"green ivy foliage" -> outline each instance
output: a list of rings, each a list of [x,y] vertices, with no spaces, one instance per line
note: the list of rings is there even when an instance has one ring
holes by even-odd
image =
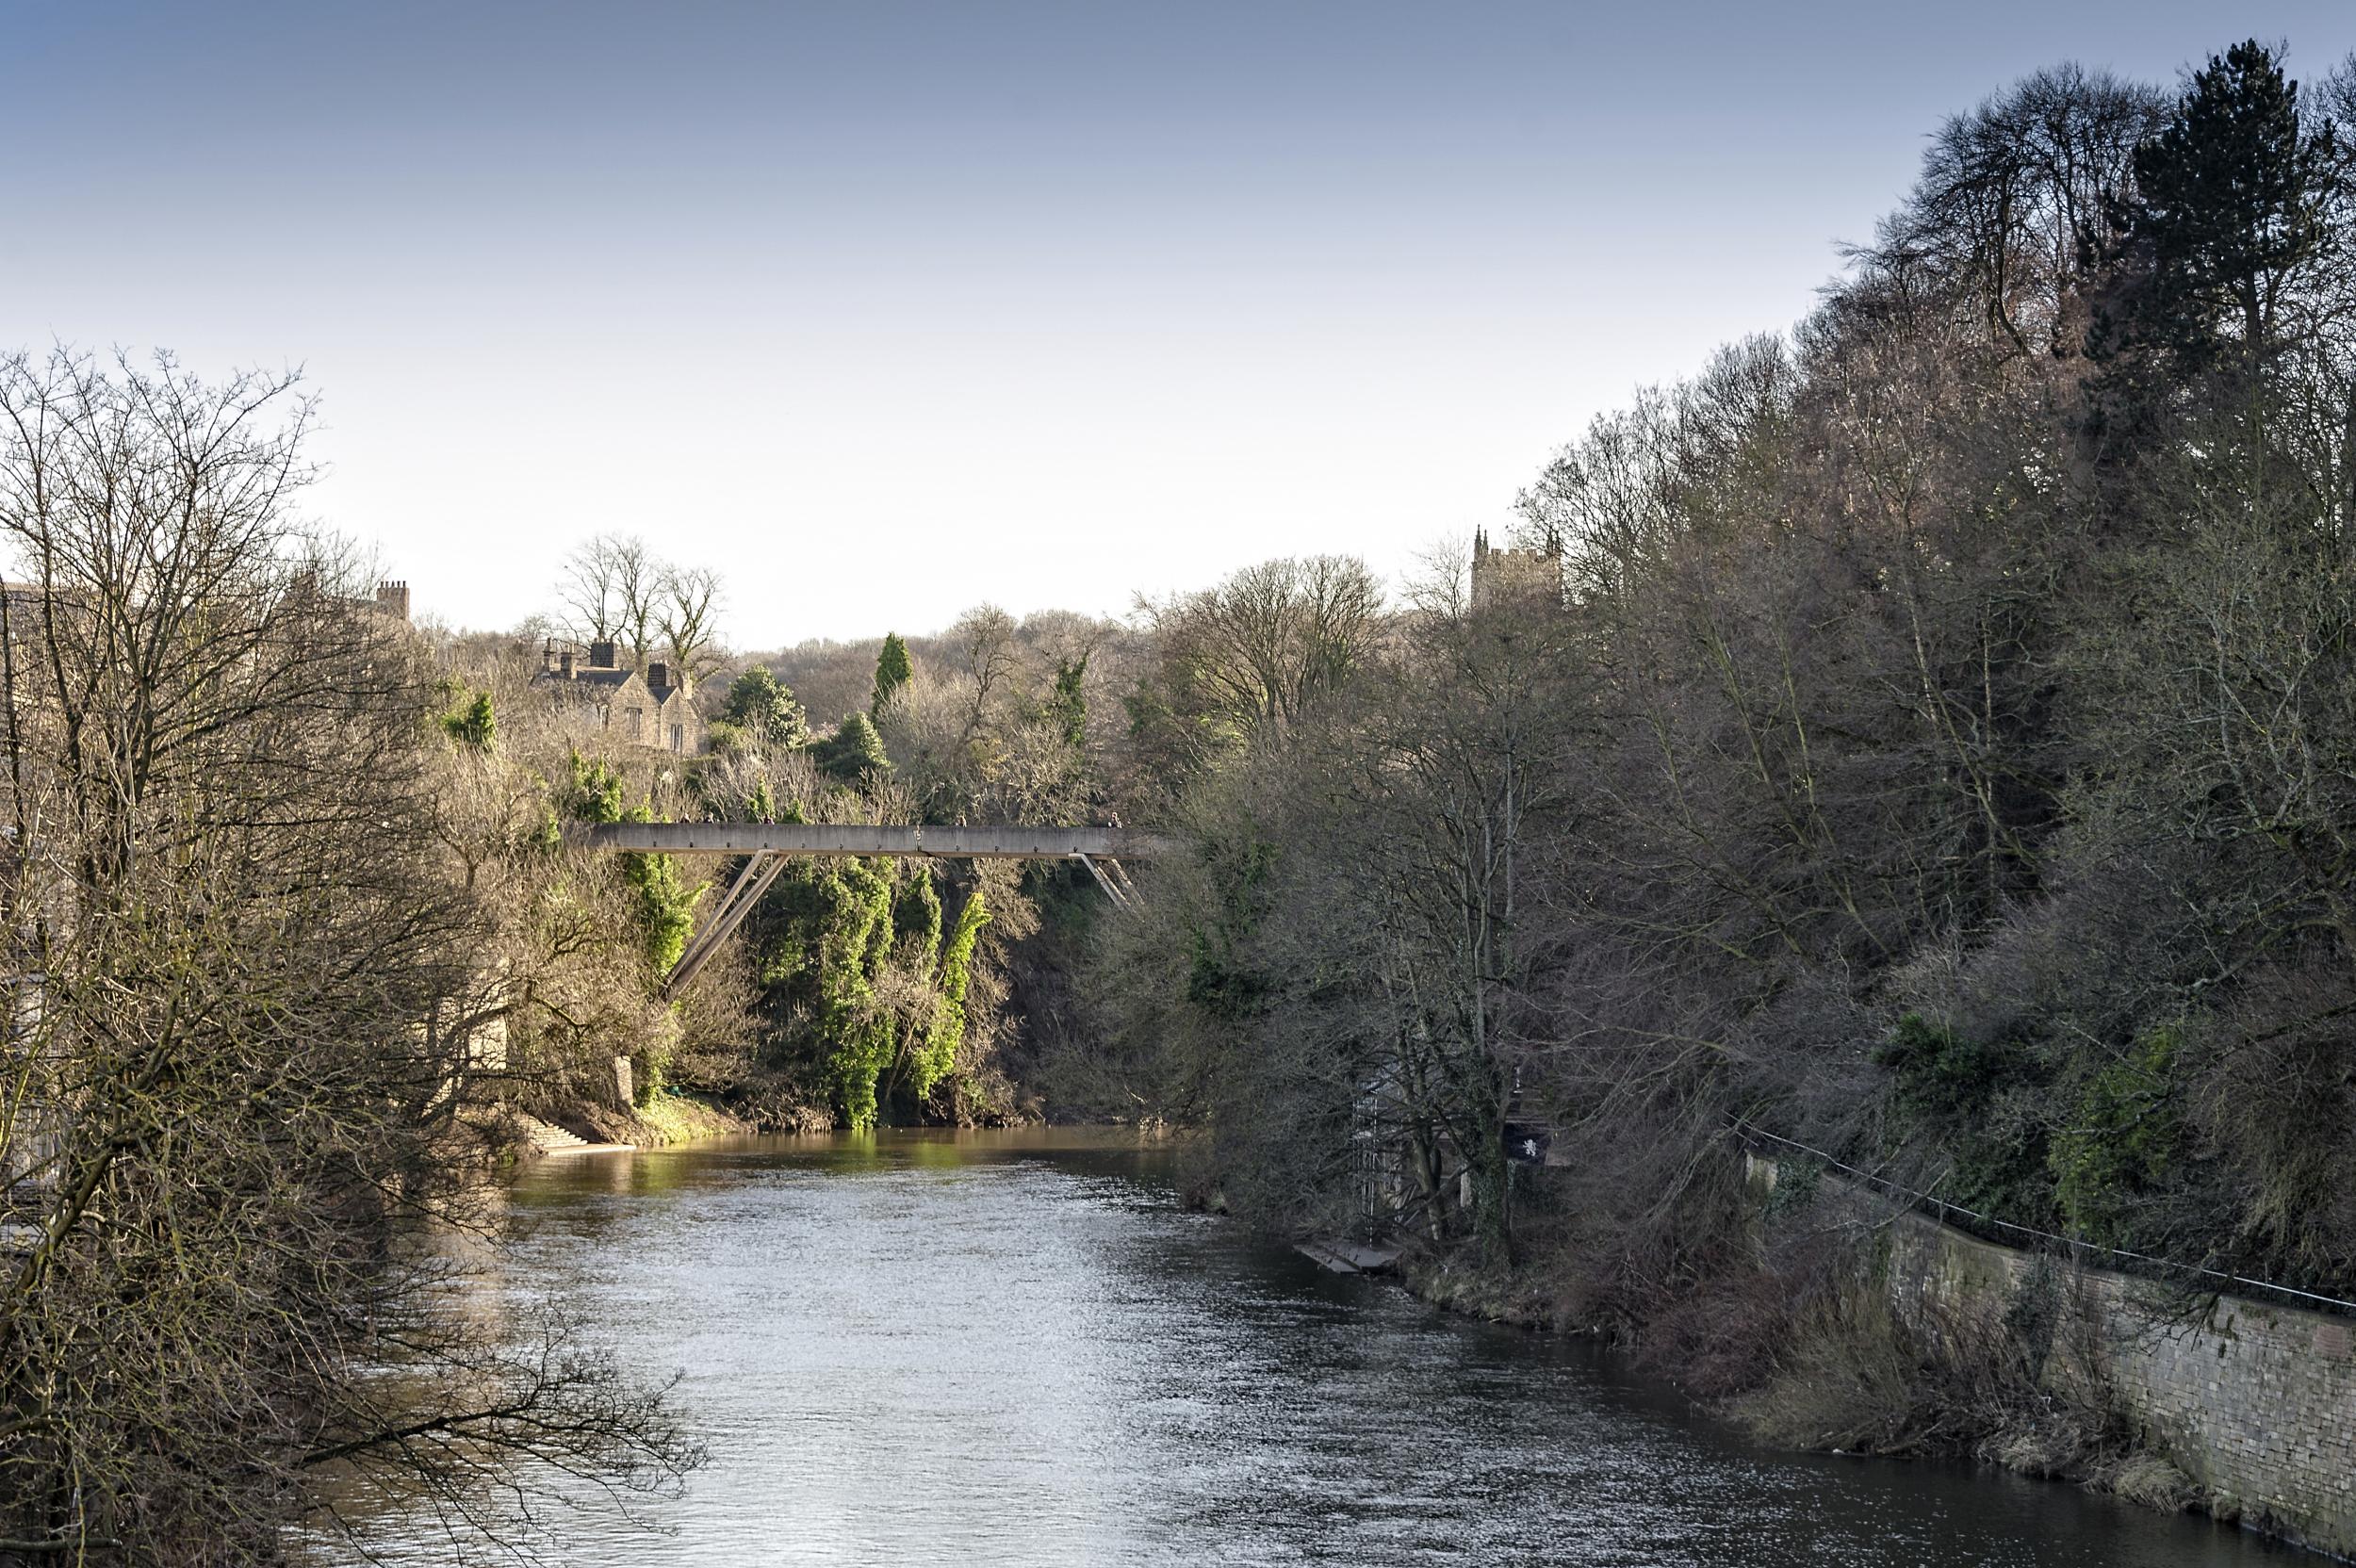
[[[682,883],[673,856],[630,853],[619,856],[619,872],[632,892],[648,961],[657,976],[667,973],[682,954],[693,928],[693,906],[702,888]],[[652,810],[645,805],[626,808],[624,784],[620,774],[609,761],[588,759],[576,750],[571,757],[571,781],[564,805],[575,819],[587,825],[651,821]]]
[[[579,822],[593,825],[617,823],[625,820],[624,787],[620,773],[606,761],[590,760],[575,749],[570,758],[571,779],[564,802],[567,811]]]
[[[931,875],[920,874],[905,879],[894,897],[893,921],[895,945],[915,961],[928,977],[933,972],[942,928],[941,905]]]
[[[1086,736],[1087,710],[1084,684],[1088,660],[1084,654],[1077,662],[1059,660],[1054,690],[1047,705],[1049,713],[1066,743],[1076,749],[1084,746]]]
[[[940,956],[938,990],[931,1019],[911,1063],[911,1087],[920,1101],[954,1070],[966,1028],[965,1002],[973,956],[981,930],[990,918],[981,889],[976,888],[967,900]]]
[[[646,952],[656,975],[667,974],[682,954],[693,928],[693,906],[701,888],[684,885],[678,873],[676,859],[668,855],[624,855],[621,872],[636,896],[646,933]]]
[[[563,845],[563,826],[556,801],[544,797],[538,803],[531,824],[520,836],[517,845],[518,853],[544,858],[553,856]],[[545,789],[546,781],[535,775],[535,781]]]
[[[439,724],[445,734],[455,743],[479,751],[487,751],[492,747],[496,735],[496,721],[492,697],[488,691],[474,691],[469,697],[465,688],[459,688],[461,701],[439,717]]]
[[[857,1130],[873,1126],[883,1113],[886,1091],[920,1105],[957,1070],[968,1025],[965,1008],[977,941],[991,914],[977,890],[944,930],[943,906],[930,869],[880,859],[806,862],[781,876],[754,918],[759,981],[770,1021],[763,1052],[772,1068],[813,1067],[842,1124]]]
[[[821,934],[818,948],[823,1028],[829,1050],[828,1075],[842,1117],[854,1131],[871,1127],[876,1119],[878,1080],[891,1064],[896,1034],[876,995],[874,984],[889,956],[892,938],[891,878],[861,861],[844,861],[833,876],[836,916]]]
[[[675,1041],[667,1036],[642,1042],[632,1054],[633,1072],[632,1104],[643,1107],[653,1102],[664,1089],[675,1054]]]
[[[2172,1024],[2150,1031],[2128,1054],[2107,1066],[2087,1083],[2069,1124],[2054,1138],[2050,1159],[2061,1208],[2074,1234],[2098,1244],[2134,1247],[2155,1242],[2138,1218],[2179,1172],[2190,1148],[2177,1066],[2182,1041],[2181,1028]]]
[[[2056,1214],[2047,1162],[2047,1137],[2036,1118],[2020,1114],[2008,1097],[2024,1091],[2040,1097],[2045,1087],[2041,1067],[2026,1053],[2004,1043],[1972,1039],[1910,1011],[1900,1019],[1873,1058],[1893,1074],[1891,1102],[1901,1126],[1944,1152],[1952,1164],[1940,1195],[1967,1208],[2029,1225],[2052,1224]]]
[[[758,976],[783,1016],[806,1018],[814,1027],[815,1038],[773,1038],[772,1047],[812,1049],[839,1117],[854,1130],[872,1126],[877,1118],[879,1080],[892,1064],[897,1035],[875,986],[891,956],[894,939],[894,872],[890,864],[841,859],[797,867],[777,884],[767,900],[773,931]]]

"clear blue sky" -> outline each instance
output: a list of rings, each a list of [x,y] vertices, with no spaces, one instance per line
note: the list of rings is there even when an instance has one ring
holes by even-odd
[[[2295,74],[2318,77],[2356,47],[2356,6],[2340,0],[1565,5],[510,3],[0,3],[0,344],[172,347],[195,368],[302,365],[325,401],[318,512],[412,581],[420,612],[496,627],[548,606],[555,565],[581,536],[618,529],[729,571],[732,640],[745,646],[940,626],[973,601],[1110,612],[1271,554],[1348,549],[1396,574],[1433,541],[1494,522],[1554,448],[1640,384],[1677,378],[1729,336],[1788,325],[1910,181],[1925,132],[2006,81],[2066,57],[2157,80],[2246,35],[2289,41]]]

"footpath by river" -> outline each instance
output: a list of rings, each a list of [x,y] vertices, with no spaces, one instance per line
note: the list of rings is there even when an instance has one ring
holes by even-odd
[[[2158,1568],[2323,1561],[2203,1519],[2164,1515],[1990,1469],[1790,1454],[1753,1446],[1589,1345],[1472,1322],[1442,1313],[1377,1280],[1335,1275],[1225,1220],[1179,1208],[1160,1153],[1110,1134],[1033,1131],[750,1139],[540,1161],[512,1189],[520,1235],[510,1289],[558,1293],[644,1372],[684,1371],[678,1399],[712,1456],[684,1498],[653,1507],[662,1535],[593,1512],[564,1523],[561,1560],[580,1568],[770,1564],[1559,1563],[1639,1568],[2017,1568],[2052,1564]],[[440,1560],[423,1528],[390,1561]]]

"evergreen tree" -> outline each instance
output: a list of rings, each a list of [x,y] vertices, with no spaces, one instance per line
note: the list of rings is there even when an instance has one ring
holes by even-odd
[[[2302,134],[2296,84],[2287,80],[2272,52],[2253,40],[2236,45],[2197,74],[2164,129],[2135,153],[2136,193],[2113,215],[2123,232],[2133,274],[2125,310],[2098,325],[2096,349],[2147,347],[2168,352],[2183,372],[2197,373],[2225,364],[2253,375],[2277,345],[2287,281],[2335,244],[2327,211],[2337,175],[2338,143],[2331,124]]]
[[[1077,662],[1059,660],[1053,694],[1049,703],[1049,712],[1066,742],[1076,749],[1084,745],[1086,731],[1086,701],[1083,684],[1088,660],[1084,654]]]
[[[887,634],[877,659],[870,713],[879,720],[886,706],[912,677],[912,663],[905,642],[894,631]]]
[[[738,727],[758,748],[786,749],[805,743],[809,736],[806,715],[790,688],[779,682],[765,665],[754,665],[736,678],[726,694],[721,715],[724,721]]]
[[[442,716],[441,723],[445,733],[455,743],[478,750],[489,750],[496,737],[496,721],[491,694],[486,691],[473,693],[471,699]]]
[[[887,772],[892,766],[881,739],[869,716],[856,711],[846,714],[835,733],[814,745],[811,756],[823,772],[843,782],[854,783],[869,774]]]

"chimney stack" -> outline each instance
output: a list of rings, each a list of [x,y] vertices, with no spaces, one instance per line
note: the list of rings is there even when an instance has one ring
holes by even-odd
[[[646,680],[649,687],[656,690],[667,688],[669,684],[669,665],[663,662],[650,662],[646,667]]]
[[[592,669],[613,669],[616,667],[616,645],[611,640],[591,642],[588,651],[588,667]]]
[[[381,611],[405,622],[410,619],[410,592],[408,583],[402,580],[383,580],[378,583],[375,598],[376,607]]]
[[[572,679],[575,672],[575,654],[568,650],[561,653],[559,669],[562,678]]]

